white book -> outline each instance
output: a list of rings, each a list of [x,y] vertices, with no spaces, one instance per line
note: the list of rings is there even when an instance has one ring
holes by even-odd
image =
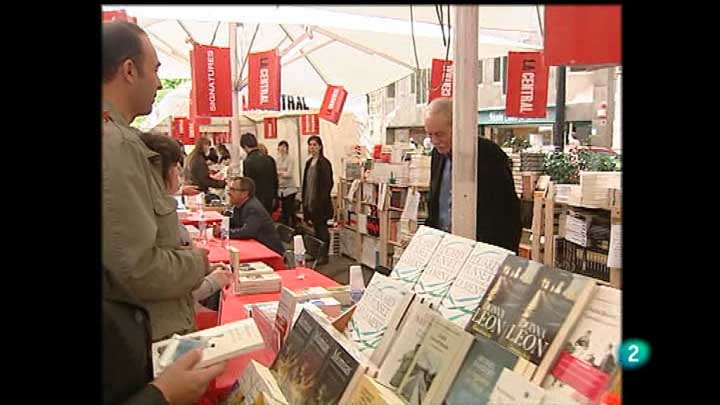
[[[515,254],[511,251],[492,245],[478,242],[462,267],[450,289],[443,299],[438,311],[447,319],[461,327],[465,328],[475,312],[506,256]]]
[[[236,270],[238,276],[247,276],[257,274],[270,274],[274,273],[274,269],[266,264],[262,262],[253,262],[249,263],[239,263],[239,264]]]
[[[277,350],[280,348],[291,330],[297,305],[303,297],[284,286],[281,290],[279,304],[275,321],[275,326],[277,334],[279,338]]]
[[[502,372],[490,396],[490,400],[488,405],[511,404],[534,405],[541,405],[545,394],[545,390],[529,381],[522,375],[506,368]]]
[[[437,312],[430,308],[428,304],[416,299],[411,303],[404,319],[398,331],[395,336],[388,352],[381,364],[377,378],[379,382],[388,387],[397,388],[400,384],[405,373],[409,367],[430,325],[435,318]]]
[[[375,273],[355,309],[348,325],[346,332],[347,336],[357,344],[361,353],[370,359],[374,364],[379,365],[385,356],[401,320],[414,296],[411,290],[404,284],[396,280],[391,279],[379,273]]]
[[[206,367],[254,350],[261,349],[264,345],[262,337],[253,319],[245,319],[240,321],[230,323],[181,336],[177,335],[165,340],[157,342],[152,344],[152,355],[154,375],[159,375],[164,369],[186,353],[199,347],[203,347],[202,360],[194,367],[199,368]]]
[[[475,246],[476,242],[472,240],[462,237],[456,235],[448,234],[442,240],[436,251],[415,285],[414,290],[420,297],[425,299],[435,307],[439,306],[444,296],[446,295],[462,267]]]
[[[397,264],[391,272],[390,277],[404,283],[411,289],[420,277],[439,245],[444,236],[449,234],[442,231],[422,225],[419,228],[404,251]]]
[[[437,314],[422,342],[420,347],[403,379],[398,390],[399,396],[411,404],[440,404],[447,394],[454,380],[473,341],[473,336],[454,324],[446,320]]]

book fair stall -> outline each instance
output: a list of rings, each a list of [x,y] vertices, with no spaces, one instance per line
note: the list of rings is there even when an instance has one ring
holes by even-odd
[[[217,310],[196,313],[195,330],[151,343],[153,377],[158,377],[187,351],[203,347],[199,368],[228,363],[197,404],[604,404],[622,404],[622,371],[630,349],[622,337],[622,159],[620,143],[620,6],[353,6],[340,7],[180,6],[103,7],[103,20],[131,20],[146,31],[157,50],[164,78],[183,79],[154,108],[141,129],[176,138],[190,153],[200,137],[229,150],[229,160],[210,170],[212,178],[227,179],[242,175],[246,153],[240,145],[241,134],[252,133],[273,158],[283,140],[294,162],[291,170],[300,203],[310,136],[319,136],[333,172],[332,217],[328,222],[330,264],[343,263],[336,273],[318,264],[310,243],[315,231],[298,207],[288,236],[278,227],[286,254],[281,254],[254,239],[231,239],[213,234],[212,227],[228,227],[226,189],[209,189],[218,199],[208,200],[202,195],[179,198],[178,217],[213,263],[224,263],[232,273],[232,283],[221,290]],[[550,135],[526,128],[499,145],[520,207],[521,237],[515,251],[477,240],[475,210],[479,137],[495,142],[497,131],[483,128],[482,91],[497,91],[504,118],[546,120],[551,107],[556,121]],[[433,161],[434,139],[423,129],[427,104],[438,98],[452,99],[452,164],[450,197],[452,228],[444,231],[430,226],[433,188],[440,185]],[[547,96],[556,79],[573,66],[611,79],[593,90],[586,137],[576,143],[564,118],[564,106]],[[498,82],[482,83],[490,75],[473,61],[498,58]],[[577,45],[588,36],[601,36],[592,47]],[[602,20],[602,28],[581,23]],[[279,222],[280,205],[270,215]]]

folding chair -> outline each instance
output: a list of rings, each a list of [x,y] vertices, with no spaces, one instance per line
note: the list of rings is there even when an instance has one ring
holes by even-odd
[[[318,261],[325,245],[325,243],[319,239],[311,235],[305,234],[303,238],[306,250],[306,253],[313,257],[313,261],[312,265],[308,267],[316,271]]]

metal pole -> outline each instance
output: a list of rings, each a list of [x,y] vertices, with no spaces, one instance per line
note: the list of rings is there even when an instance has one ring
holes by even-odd
[[[564,151],[565,114],[566,92],[566,66],[557,66],[556,83],[556,117],[553,130],[553,143],[556,151]]]
[[[239,168],[239,141],[240,133],[239,117],[240,109],[238,97],[238,92],[235,88],[235,86],[231,86],[232,102],[231,133],[231,165],[236,168]],[[229,42],[230,50],[231,72],[231,83],[235,84],[239,74],[237,62],[237,23],[233,22],[229,22]]]
[[[454,67],[453,89],[452,178],[452,234],[476,240],[476,203],[477,171],[478,89],[477,84],[478,80],[478,5],[460,5],[455,7],[455,32],[452,36]],[[463,85],[469,83],[473,85]]]

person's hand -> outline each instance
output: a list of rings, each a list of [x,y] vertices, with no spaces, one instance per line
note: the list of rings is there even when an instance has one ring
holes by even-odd
[[[227,271],[224,266],[221,268],[217,268],[213,271],[212,271],[208,277],[212,279],[217,285],[221,289],[222,289],[232,282],[233,277],[232,273]]]
[[[165,369],[151,384],[159,389],[169,404],[176,405],[193,404],[204,394],[207,389],[209,382],[216,378],[224,372],[227,362],[223,362],[206,368],[193,368],[199,363],[202,358],[202,349],[196,349],[185,354],[172,364]]]
[[[197,247],[192,248],[196,251],[199,252],[201,256],[203,259],[205,267],[205,273],[206,275],[210,273],[211,269],[208,257],[210,251],[204,248],[200,247],[195,246]]]
[[[181,195],[191,196],[196,195],[200,193],[200,191],[197,186],[193,185],[186,185],[182,187]]]

